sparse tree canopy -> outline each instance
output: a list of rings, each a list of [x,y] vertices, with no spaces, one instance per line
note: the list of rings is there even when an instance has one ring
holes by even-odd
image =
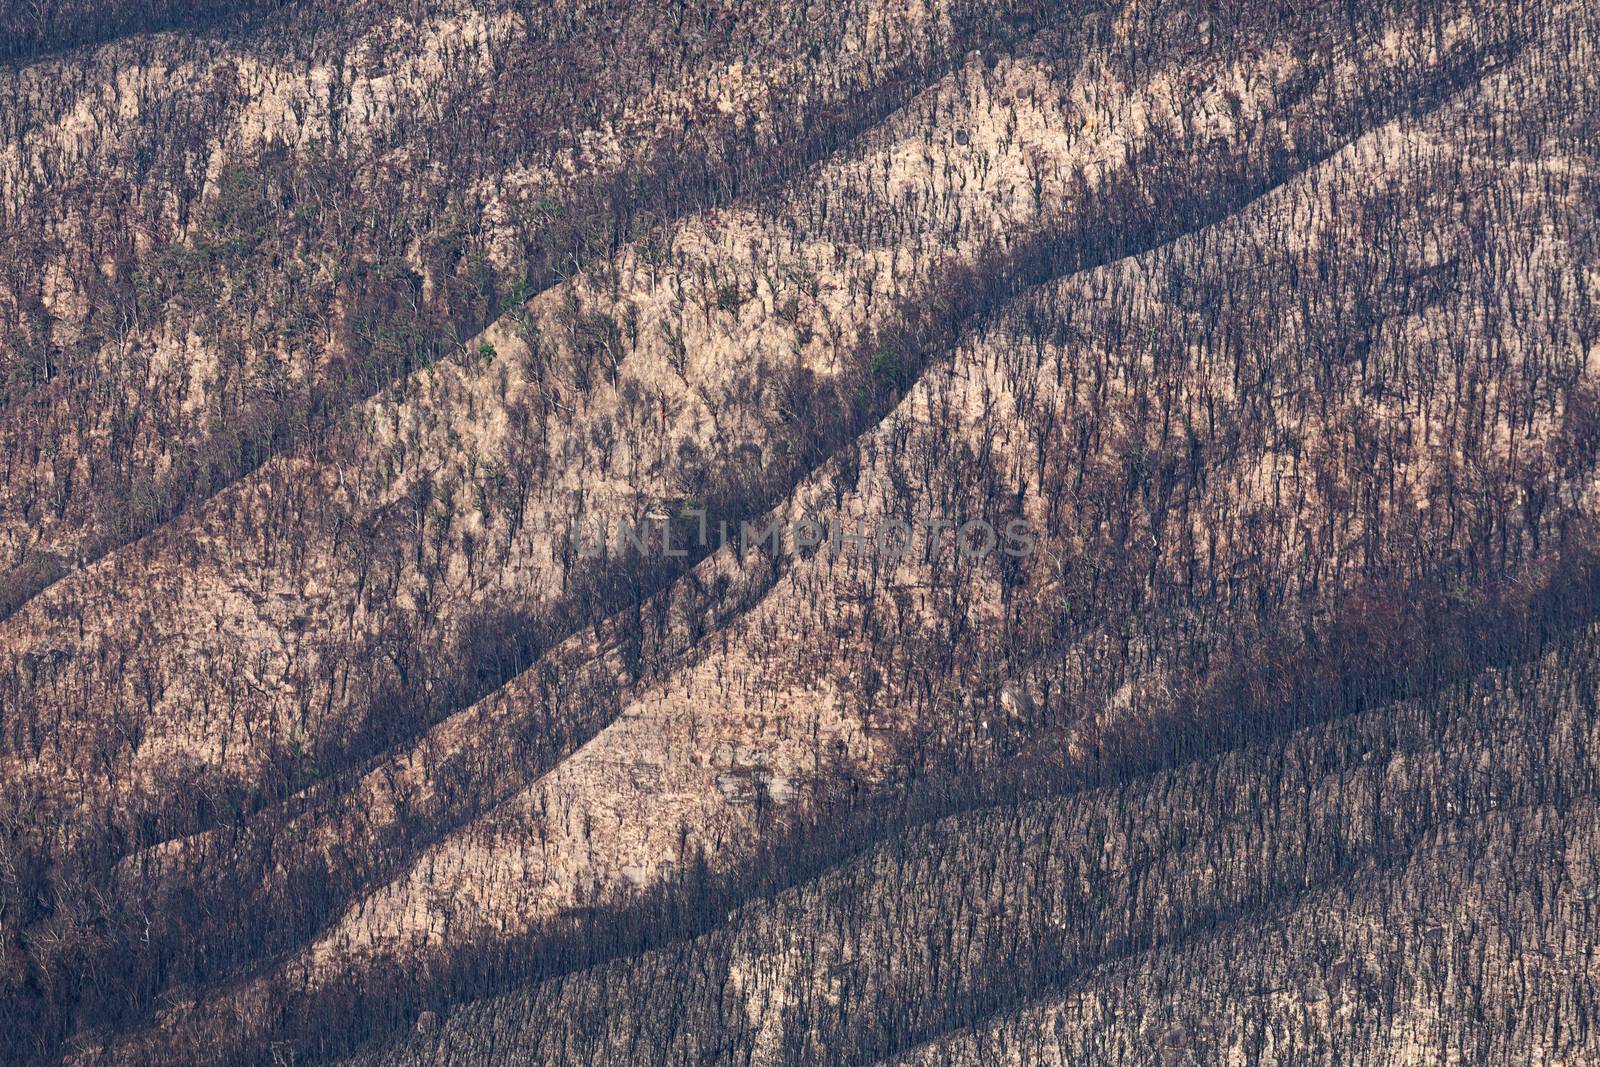
[[[770,0],[60,3],[0,7],[0,795],[0,1062],[279,1064],[1576,1064],[1600,1059],[1588,949],[1598,935],[1594,715],[1600,628],[1600,22],[1575,0],[1248,3]]]

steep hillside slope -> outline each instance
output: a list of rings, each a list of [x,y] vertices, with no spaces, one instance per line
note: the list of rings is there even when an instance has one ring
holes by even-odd
[[[862,1062],[880,1058],[1241,1062],[1402,1062],[1583,1054],[1588,1032],[1554,1020],[1590,1009],[1575,940],[1551,943],[1550,898],[1583,930],[1587,907],[1540,857],[1579,836],[1594,777],[1587,763],[1600,498],[1600,266],[1596,19],[1582,4],[1410,1],[1364,10],[1328,2],[1223,13],[1194,5],[633,5],[614,52],[575,49],[605,4],[392,11],[379,3],[325,37],[318,8],[263,13],[224,37],[139,36],[7,72],[20,111],[0,162],[14,246],[38,258],[9,294],[7,358],[63,359],[9,378],[5,475],[29,487],[1,540],[18,570],[0,630],[0,981],[18,1057],[79,1062],[265,1062],[367,1056],[402,1062]],[[155,220],[127,247],[61,178],[69,163]],[[1473,1004],[1536,981],[1555,991],[1490,1031]],[[1236,995],[1227,951],[1247,957],[1263,991],[1223,1026],[1204,1007]],[[116,340],[96,325],[99,286],[149,294]],[[966,551],[964,523],[1028,530],[1027,551]],[[192,462],[258,415],[274,428],[225,461]],[[224,53],[257,71],[238,93],[195,80]],[[146,473],[184,486],[133,520],[121,515]],[[277,386],[226,354],[255,330]],[[1553,954],[1530,978],[1503,961],[1529,940]],[[1344,986],[1283,945],[1328,945]],[[1477,894],[1500,894],[1492,926],[1458,922]],[[194,125],[189,149],[167,140],[173,107]],[[566,63],[545,92],[532,60]],[[613,533],[597,555],[575,531]]]
[[[355,401],[445,355],[517,301],[671,219],[791,175],[870,126],[972,48],[1028,31],[1036,20],[1002,5],[732,4],[661,4],[442,3],[284,6],[224,34],[135,36],[100,49],[0,72],[0,247],[11,265],[0,285],[0,616],[76,566],[136,537],[324,429]]]
[[[1402,702],[1121,786],[974,812],[905,833],[791,890],[737,910],[700,938],[451,1010],[437,1031],[401,1038],[352,1063],[861,1063],[889,1056],[897,1063],[1296,1063],[1587,1062],[1597,1054],[1593,945],[1596,917],[1596,656],[1600,634],[1591,629],[1521,667],[1487,672],[1424,701]]]

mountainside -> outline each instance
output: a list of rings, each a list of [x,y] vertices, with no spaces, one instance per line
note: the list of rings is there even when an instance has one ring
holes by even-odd
[[[1593,941],[1596,889],[1593,630],[1524,666],[1484,673],[1424,701],[1407,701],[1112,788],[976,811],[903,833],[775,897],[742,907],[705,935],[461,1007],[437,1030],[391,1042],[350,1062],[701,1062],[748,1054],[748,1062],[1047,1063],[1291,1063],[1590,1062],[1596,1053]]]
[[[1594,1059],[1595,712],[1600,575],[1600,15],[1571,0],[1246,3],[489,2],[174,3],[13,9],[0,17],[0,363],[0,1060],[28,1063],[1583,1063]]]

